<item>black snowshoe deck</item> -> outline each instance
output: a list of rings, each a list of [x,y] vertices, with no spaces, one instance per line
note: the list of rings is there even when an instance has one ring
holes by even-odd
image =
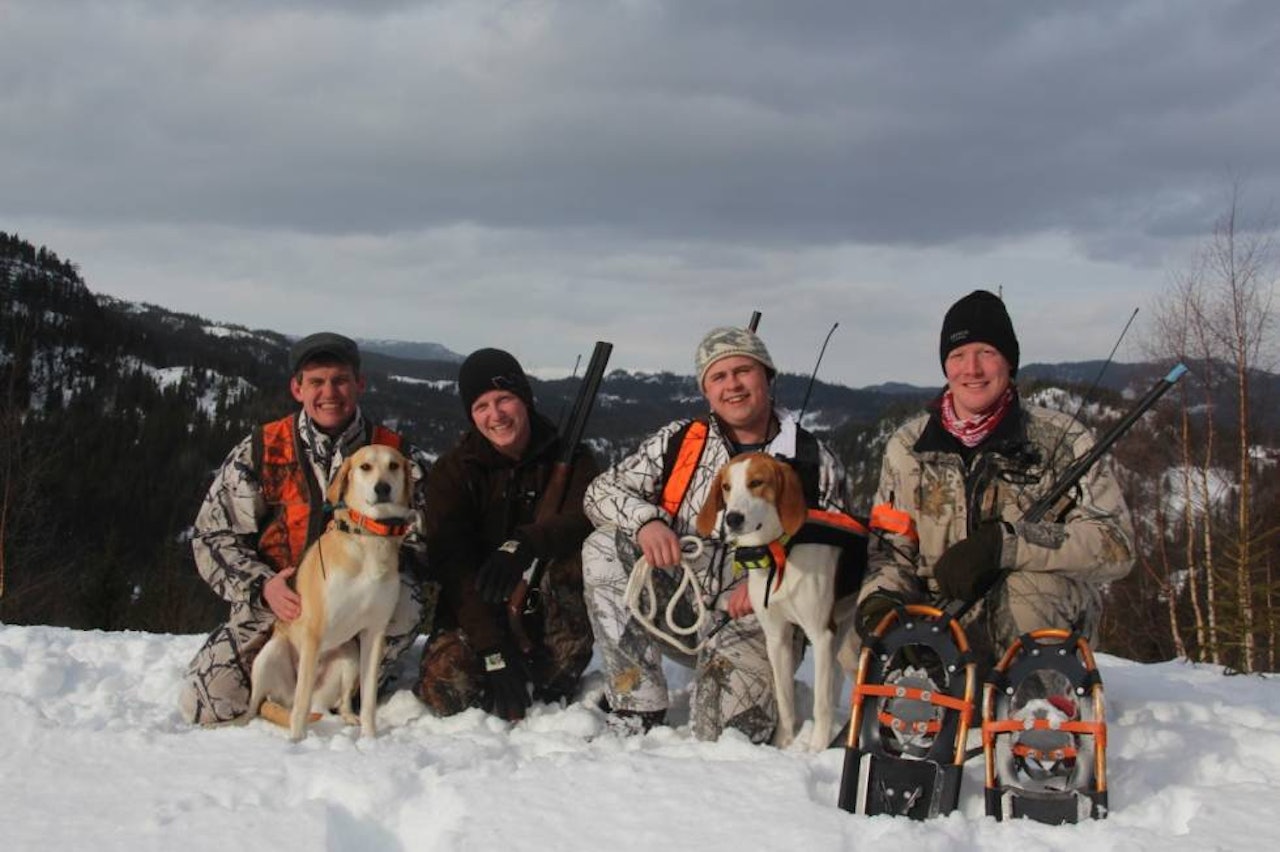
[[[864,647],[853,691],[838,804],[845,811],[866,815],[889,814],[921,820],[950,813],[958,807],[964,762],[982,753],[985,761],[985,812],[996,819],[1027,818],[1052,825],[1104,818],[1107,812],[1105,707],[1101,682],[1091,650],[1078,632],[1055,629],[1036,630],[1019,638],[990,672],[982,689],[982,749],[965,751],[970,721],[975,718],[976,668],[963,629],[948,611],[926,606],[899,606],[885,618]]]
[[[965,635],[954,618],[933,607],[914,605],[897,608],[887,615],[863,649],[853,693],[850,723],[838,803],[842,809],[859,814],[893,814],[921,820],[953,811],[958,803],[966,741],[976,695],[976,675]]]

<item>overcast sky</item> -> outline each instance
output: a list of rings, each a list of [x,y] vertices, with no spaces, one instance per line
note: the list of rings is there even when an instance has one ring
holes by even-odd
[[[761,332],[781,369],[808,373],[831,323],[839,322],[820,375],[855,387],[887,380],[938,383],[937,333],[947,305],[976,287],[1003,288],[1027,362],[1104,358],[1135,306],[1141,318],[1226,208],[1233,181],[1244,183],[1246,212],[1263,218],[1280,197],[1280,3],[1160,0],[1063,3],[641,0],[381,2],[0,0],[0,226],[77,263],[92,291],[293,335],[329,328],[356,336],[439,342],[463,354],[486,344],[508,347],[531,368],[568,367],[599,338],[615,343],[612,367],[690,372],[693,348],[704,331],[763,312]]]

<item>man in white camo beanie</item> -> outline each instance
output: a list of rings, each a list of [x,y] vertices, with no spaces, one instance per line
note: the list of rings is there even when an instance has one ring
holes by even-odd
[[[707,372],[715,362],[727,357],[740,355],[752,358],[764,366],[768,379],[772,380],[777,372],[770,355],[763,341],[752,330],[735,327],[716,327],[706,334],[698,346],[695,355],[695,368],[699,389],[702,390]]]
[[[651,635],[652,628],[630,603],[631,573],[641,556],[651,568],[685,567],[705,588],[693,593],[670,577],[649,598],[655,613],[683,612],[704,591],[713,597],[719,625],[704,619],[688,714],[689,725],[697,739],[715,740],[729,727],[758,743],[771,739],[778,716],[765,640],[745,582],[741,582],[724,536],[711,535],[697,556],[684,553],[681,538],[698,534],[697,516],[715,485],[717,472],[732,458],[744,452],[762,452],[790,460],[799,474],[807,507],[827,512],[845,512],[845,470],[833,453],[788,412],[774,406],[772,381],[777,371],[767,348],[755,333],[744,328],[718,327],[707,333],[695,349],[694,367],[699,389],[710,410],[697,418],[681,417],[667,424],[591,482],[582,501],[583,511],[595,528],[582,547],[584,596],[591,621],[596,652],[605,676],[605,702],[614,724],[627,730],[646,730],[665,721],[670,698],[662,656],[668,637]],[[688,621],[666,621],[688,638]]]

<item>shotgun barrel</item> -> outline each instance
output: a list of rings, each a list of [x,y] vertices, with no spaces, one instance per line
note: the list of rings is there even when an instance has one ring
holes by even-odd
[[[555,515],[561,511],[572,472],[573,459],[577,446],[581,441],[612,350],[612,343],[599,341],[595,344],[590,361],[581,383],[562,436],[560,452],[535,511],[535,522]],[[534,649],[524,624],[524,617],[537,609],[537,591],[546,568],[545,560],[535,559],[508,598],[507,611],[510,630],[521,650],[527,655]]]

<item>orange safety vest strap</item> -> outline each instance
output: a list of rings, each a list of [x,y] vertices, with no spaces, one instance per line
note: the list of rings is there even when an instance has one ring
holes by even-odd
[[[276,512],[261,532],[257,547],[260,554],[278,570],[297,564],[308,543],[312,503],[307,471],[303,468],[296,443],[294,420],[292,415],[264,425],[261,429],[262,449],[257,465],[264,499]]]
[[[873,507],[870,518],[870,525],[872,529],[876,529],[890,534],[905,536],[918,543],[919,537],[914,520],[909,513],[896,509],[891,504],[883,503]]]
[[[660,505],[668,514],[674,516],[679,509],[701,457],[708,435],[708,423],[695,419],[686,430],[677,457],[663,489]]]

